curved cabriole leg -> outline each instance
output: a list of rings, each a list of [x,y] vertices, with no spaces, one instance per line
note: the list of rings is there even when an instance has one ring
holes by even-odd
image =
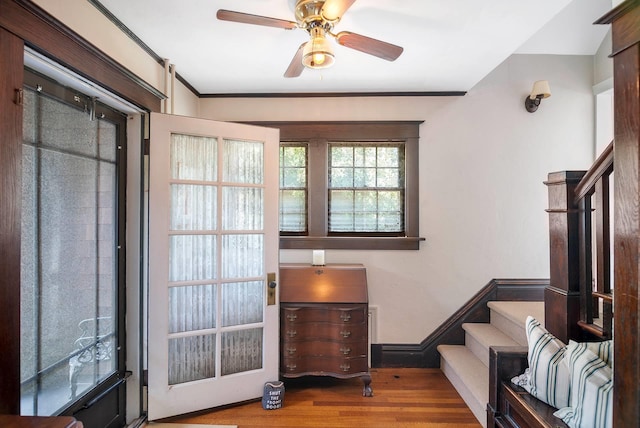
[[[363,396],[366,397],[372,397],[373,393],[372,389],[370,385],[371,381],[371,377],[368,373],[362,376],[361,377],[361,378],[364,384],[363,391]]]

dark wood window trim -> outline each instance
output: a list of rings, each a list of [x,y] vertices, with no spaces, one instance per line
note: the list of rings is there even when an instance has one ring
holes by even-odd
[[[309,178],[308,213],[324,213],[321,215],[309,215],[309,236],[280,236],[280,249],[365,249],[388,250],[417,250],[424,239],[419,237],[419,202],[418,171],[419,163],[418,154],[420,121],[347,121],[343,122],[250,122],[252,124],[280,129],[280,140],[284,142],[303,141],[309,142],[309,158],[315,160],[309,164],[308,176],[318,179]],[[406,237],[374,237],[328,236],[326,223],[327,203],[327,184],[326,145],[327,141],[361,141],[372,142],[405,141],[405,189],[405,223]]]

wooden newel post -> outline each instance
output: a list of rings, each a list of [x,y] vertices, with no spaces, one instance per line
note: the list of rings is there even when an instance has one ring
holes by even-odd
[[[586,171],[562,171],[548,174],[548,180],[544,183],[548,186],[549,212],[550,274],[550,284],[545,290],[545,325],[548,331],[567,344],[570,338],[578,337],[580,333],[577,322],[580,318],[580,248],[579,244],[580,230],[582,226],[580,217],[582,209],[575,201],[575,190]]]
[[[612,56],[614,60],[614,153],[615,161],[614,238],[614,382],[613,427],[637,426],[640,419],[640,388],[638,380],[640,376],[640,266],[640,215],[638,208],[640,200],[640,0],[626,0],[595,23],[612,25]]]

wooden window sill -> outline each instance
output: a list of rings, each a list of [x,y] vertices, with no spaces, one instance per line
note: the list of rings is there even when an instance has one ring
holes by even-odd
[[[311,236],[280,236],[280,249],[341,249],[364,250],[420,250],[420,242],[426,239],[422,237],[357,237]]]

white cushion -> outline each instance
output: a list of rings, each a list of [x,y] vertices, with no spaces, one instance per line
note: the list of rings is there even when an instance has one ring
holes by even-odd
[[[612,339],[607,341],[597,342],[592,342],[578,343],[574,346],[585,346],[594,353],[601,359],[610,367],[614,366],[613,365],[613,343]]]
[[[526,321],[526,331],[528,343],[528,360],[530,372],[530,378],[529,393],[544,402],[556,408],[561,408],[569,406],[569,393],[570,383],[568,366],[562,363],[566,347],[563,343],[550,333],[534,318],[529,316]]]
[[[571,375],[571,392],[570,405],[562,408],[553,414],[561,419],[572,428],[605,428],[612,427],[612,405],[613,391],[612,368],[602,359],[590,349],[594,344],[578,343],[571,341],[566,351],[565,358]],[[607,347],[606,342],[603,347]]]

